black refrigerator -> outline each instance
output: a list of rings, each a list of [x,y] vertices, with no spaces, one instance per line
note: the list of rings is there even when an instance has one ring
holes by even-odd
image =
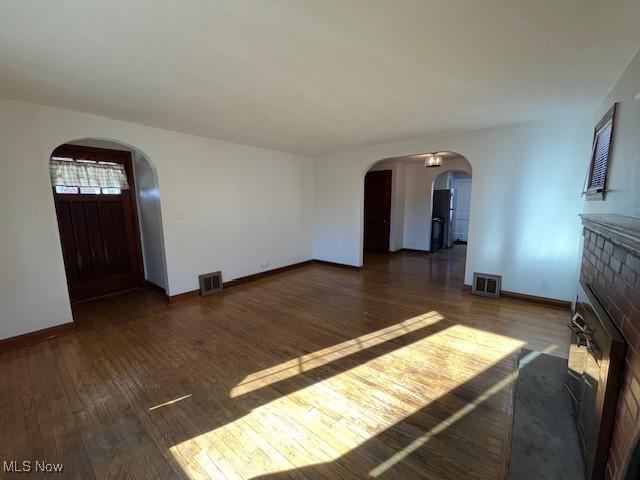
[[[450,248],[453,244],[453,225],[454,203],[454,189],[439,189],[433,192],[432,220],[431,241],[431,253],[435,252],[443,248]]]

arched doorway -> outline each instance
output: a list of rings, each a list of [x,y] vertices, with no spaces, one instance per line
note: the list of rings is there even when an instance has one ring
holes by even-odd
[[[117,141],[92,138],[69,141],[53,150],[50,159],[50,173],[69,292],[72,301],[79,301],[139,288],[150,282],[166,290],[166,273],[159,190],[156,173],[147,156],[138,149]]]
[[[432,244],[432,235],[434,227],[434,194],[438,189],[443,178],[448,189],[446,216],[451,223],[447,231],[450,241],[445,246],[450,247],[457,241],[460,246],[451,262],[444,255],[434,256],[434,263],[444,267],[432,269],[436,275],[438,270],[450,272],[449,263],[454,264],[455,275],[449,276],[463,284],[464,265],[466,260],[466,249],[464,245],[469,239],[468,231],[472,168],[467,159],[459,153],[448,151],[440,151],[383,159],[371,164],[363,174],[364,192],[362,223],[362,252],[363,266],[373,261],[377,263],[384,262],[379,253],[407,252],[428,255],[436,250]],[[456,189],[462,190],[458,195],[464,201],[457,203]],[[372,249],[370,243],[372,235],[376,238]],[[377,248],[380,244],[389,248]]]
[[[455,152],[438,152],[440,164],[433,166],[426,166],[426,160],[432,153],[416,154],[379,160],[368,167],[363,174],[364,192],[362,234],[362,251],[370,251],[367,247],[367,230],[374,230],[377,237],[388,236],[387,245],[386,253],[407,249],[431,252],[431,219],[434,187],[436,178],[444,174],[457,176],[461,182],[469,181],[468,192],[470,196],[471,165],[465,157]],[[384,230],[380,225],[388,225]]]
[[[451,248],[456,244],[467,244],[468,238],[469,218],[471,194],[471,174],[463,170],[448,170],[437,176],[433,182],[431,206],[432,210],[431,244],[430,251],[434,253],[444,248]]]

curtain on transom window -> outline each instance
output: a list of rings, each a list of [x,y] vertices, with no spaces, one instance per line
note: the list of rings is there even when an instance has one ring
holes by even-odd
[[[129,189],[127,178],[124,165],[110,162],[101,162],[90,160],[85,160],[57,157],[52,157],[50,161],[50,172],[51,182],[53,187],[87,187]]]

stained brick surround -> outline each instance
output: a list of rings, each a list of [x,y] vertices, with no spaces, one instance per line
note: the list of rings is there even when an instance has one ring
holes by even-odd
[[[624,477],[629,453],[640,432],[640,223],[640,219],[611,215],[583,215],[584,233],[584,243],[580,279],[590,285],[627,341],[627,350],[622,384],[619,396],[606,474],[608,479],[620,480]]]

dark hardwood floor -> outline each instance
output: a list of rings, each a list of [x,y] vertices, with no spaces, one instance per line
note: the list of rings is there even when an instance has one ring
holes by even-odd
[[[503,479],[509,451],[515,357],[522,346],[564,356],[568,347],[567,310],[510,299],[495,300],[475,297],[462,290],[465,247],[458,246],[431,256],[412,253],[367,256],[361,272],[314,264],[239,285],[207,298],[192,298],[167,307],[163,297],[151,289],[75,305],[76,332],[0,355],[0,460],[43,460],[63,463],[65,478],[277,478],[342,479],[356,478]]]

